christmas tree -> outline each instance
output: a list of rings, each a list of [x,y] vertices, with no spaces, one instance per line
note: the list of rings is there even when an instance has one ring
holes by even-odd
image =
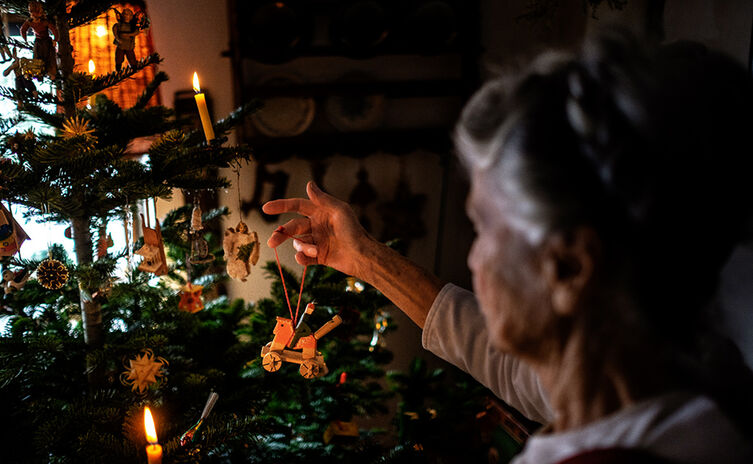
[[[386,411],[385,365],[392,358],[381,342],[385,332],[393,329],[383,296],[372,288],[331,269],[313,265],[298,276],[273,262],[258,266],[273,280],[270,298],[251,303],[222,296],[221,282],[230,275],[241,279],[255,260],[259,244],[243,223],[222,233],[220,222],[227,210],[200,211],[200,195],[230,185],[227,179],[216,176],[216,168],[236,168],[251,159],[250,147],[228,145],[227,133],[259,105],[251,101],[217,123],[192,130],[168,108],[149,103],[167,77],[158,71],[131,105],[118,104],[104,93],[160,63],[157,53],[136,60],[127,44],[129,36],[149,27],[145,10],[130,13],[109,1],[48,2],[0,1],[2,11],[29,19],[20,29],[35,36],[33,45],[10,34],[0,38],[1,59],[15,75],[15,87],[0,87],[0,97],[13,100],[19,112],[3,116],[0,173],[3,291],[0,311],[4,324],[0,339],[0,395],[5,402],[0,418],[2,463],[146,462],[145,405],[153,412],[164,462],[368,462],[437,457],[443,454],[462,456],[446,439],[460,425],[464,430],[480,406],[478,386],[464,377],[454,385],[452,399],[439,387],[422,390],[431,376],[419,362],[408,376],[393,375],[394,389],[400,396],[400,446],[391,450],[381,441],[378,431],[360,428],[358,418]],[[129,28],[114,51],[119,68],[98,76],[82,71],[70,34],[114,8]],[[27,237],[11,213],[21,207],[36,220],[70,225],[75,257],[53,244],[45,256],[22,259],[17,253]],[[150,199],[169,198],[178,189],[194,203],[170,212],[161,223],[140,205]],[[126,225],[126,247],[108,249],[107,223],[122,222]],[[286,351],[296,343],[286,340],[277,350],[284,329],[302,341],[302,351]],[[140,212],[144,216],[143,236],[137,240]],[[27,121],[34,121],[36,130],[21,130]]]
[[[20,30],[36,35],[33,46],[11,35],[3,38],[4,58],[16,72],[15,88],[0,88],[0,96],[16,102],[19,112],[3,120],[1,200],[10,206],[3,210],[3,267],[5,279],[2,306],[5,323],[0,343],[0,392],[9,404],[2,416],[3,462],[133,462],[145,460],[143,406],[151,406],[166,462],[296,461],[378,455],[376,442],[352,422],[353,417],[384,410],[385,389],[373,380],[384,376],[381,366],[391,357],[374,339],[374,314],[386,303],[381,295],[329,269],[309,268],[303,293],[298,295],[296,278],[288,271],[269,265],[266,269],[275,280],[271,298],[252,305],[218,296],[216,285],[225,277],[218,219],[228,212],[184,207],[170,213],[160,225],[136,206],[152,198],[168,198],[177,188],[191,196],[229,186],[228,180],[212,175],[211,168],[227,168],[250,158],[248,147],[227,145],[226,133],[257,105],[251,102],[208,129],[191,130],[167,108],[147,104],[167,76],[157,72],[133,105],[124,108],[102,93],[161,61],[156,53],[136,61],[124,51],[130,65],[99,76],[79,71],[68,31],[84,26],[113,7],[113,2],[2,2],[3,12],[30,17]],[[321,302],[303,325],[318,328],[337,314],[342,326],[317,348],[339,361],[331,373],[323,362],[315,365],[314,379],[304,380],[295,365],[276,366],[280,372],[266,372],[259,349],[272,338],[278,315],[283,316],[288,297],[300,302]],[[54,244],[47,256],[22,260],[17,253],[27,236],[10,213],[20,206],[38,220],[70,224],[76,259]],[[139,211],[147,216],[143,237],[120,251],[108,250],[107,223],[124,220],[128,232],[134,230]],[[149,25],[145,12],[128,13],[119,6],[133,33]],[[29,119],[54,131],[18,130]],[[152,142],[142,154],[127,148],[145,137]],[[209,392],[220,394],[216,407],[203,408]],[[246,246],[231,261],[248,260],[254,249]],[[145,257],[136,269],[134,250]]]

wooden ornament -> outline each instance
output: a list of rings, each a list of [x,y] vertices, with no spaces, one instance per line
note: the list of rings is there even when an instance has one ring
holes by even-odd
[[[139,264],[138,269],[145,272],[151,272],[158,276],[167,274],[168,270],[167,266],[163,240],[160,226],[157,220],[154,229],[146,226],[143,215],[141,215],[141,219],[144,239],[144,246],[134,253],[143,256],[143,261]]]
[[[309,379],[323,376],[327,374],[328,370],[322,355],[317,349],[317,341],[343,322],[339,315],[336,315],[314,333],[306,323],[307,318],[312,314],[315,308],[314,304],[309,303],[303,315],[294,329],[293,322],[290,318],[277,317],[277,322],[273,332],[274,336],[273,340],[264,346],[261,352],[263,368],[271,373],[279,370],[283,361],[300,364],[299,372],[305,378]]]
[[[29,238],[21,226],[16,222],[11,213],[1,202],[0,204],[0,256],[11,256],[18,252],[23,242]]]
[[[358,426],[354,422],[336,420],[331,422],[325,431],[323,438],[325,444],[344,444],[353,441],[359,437],[359,431]]]
[[[2,283],[5,295],[12,293],[12,292],[21,290],[29,278],[30,274],[26,269],[21,269],[21,270],[14,272],[10,270],[5,270],[2,275]]]
[[[188,259],[188,262],[193,265],[210,263],[214,261],[214,255],[209,253],[209,245],[200,232],[203,228],[202,217],[202,212],[199,206],[195,205],[192,212],[191,223],[191,227],[188,233],[191,249],[191,253]]]
[[[254,231],[250,233],[246,224],[242,221],[234,228],[228,228],[225,232],[223,240],[223,247],[227,264],[227,272],[230,277],[246,282],[246,277],[250,274],[251,267],[257,263],[259,258],[260,246],[257,233]]]
[[[180,296],[180,300],[178,304],[179,309],[191,313],[195,313],[202,310],[204,307],[202,297],[203,286],[199,285],[194,285],[189,282],[181,289]]]
[[[199,205],[195,205],[192,211],[191,226],[192,231],[199,231],[203,229],[202,216],[202,211]]]

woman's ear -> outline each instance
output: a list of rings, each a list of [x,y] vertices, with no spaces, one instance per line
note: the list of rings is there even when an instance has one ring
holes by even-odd
[[[542,260],[543,276],[551,297],[551,302],[554,312],[564,317],[573,316],[578,308],[578,304],[594,277],[595,267],[599,257],[601,247],[599,238],[593,229],[586,227],[579,227],[565,235],[558,233],[553,235],[546,240],[543,247]]]

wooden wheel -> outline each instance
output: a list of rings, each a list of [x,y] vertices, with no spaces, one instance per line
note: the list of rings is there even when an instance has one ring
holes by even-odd
[[[263,358],[262,364],[265,370],[271,372],[275,372],[279,370],[282,364],[282,360],[280,354],[276,352],[268,352]]]
[[[318,364],[317,364],[312,360],[308,359],[303,361],[300,367],[299,371],[302,376],[307,379],[311,379],[317,377],[320,369]]]

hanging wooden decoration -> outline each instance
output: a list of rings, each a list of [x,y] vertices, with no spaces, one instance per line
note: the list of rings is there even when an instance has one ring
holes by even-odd
[[[22,269],[14,272],[14,271],[7,269],[2,274],[2,285],[4,289],[4,294],[9,294],[22,289],[26,283],[30,275],[27,269]]]
[[[223,242],[223,247],[227,264],[227,272],[230,277],[246,282],[246,278],[249,274],[252,266],[258,262],[260,250],[260,245],[257,234],[254,230],[250,233],[247,225],[242,221],[234,228],[228,228],[225,232]]]
[[[153,273],[158,276],[164,275],[168,272],[164,244],[159,223],[156,219],[155,222],[155,228],[148,227],[143,215],[141,215],[144,242],[144,246],[134,253],[140,255],[144,258],[138,267],[139,270]]]
[[[209,251],[209,246],[207,242],[200,231],[203,230],[202,216],[202,212],[200,207],[197,202],[193,208],[191,222],[191,227],[188,234],[191,248],[191,252],[188,261],[191,265],[204,264],[212,262],[215,258]]]
[[[279,370],[283,361],[293,363],[300,364],[299,372],[304,378],[310,379],[328,374],[328,369],[321,352],[317,351],[317,341],[343,322],[340,316],[336,315],[322,326],[315,333],[305,321],[313,312],[316,306],[310,302],[299,321],[282,317],[277,317],[277,322],[273,332],[274,336],[273,340],[265,345],[261,352],[263,368],[271,373]]]
[[[18,252],[24,241],[29,238],[25,231],[14,219],[10,211],[0,202],[0,256],[11,256]]]
[[[196,313],[204,308],[202,297],[203,286],[199,285],[195,285],[189,282],[185,286],[181,288],[180,295],[180,299],[178,305],[179,309],[191,313]]]

